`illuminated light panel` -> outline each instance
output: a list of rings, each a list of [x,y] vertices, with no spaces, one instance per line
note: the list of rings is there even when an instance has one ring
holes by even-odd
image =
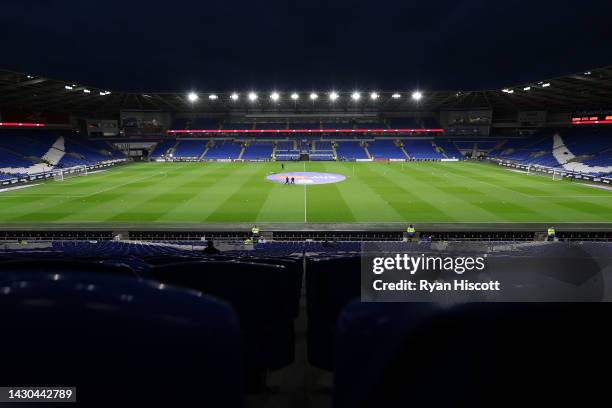
[[[198,130],[184,129],[178,129],[174,130],[168,130],[167,133],[171,134],[194,133],[332,133],[351,133],[355,132],[366,133],[443,133],[445,129],[202,129]]]
[[[47,125],[43,123],[39,123],[19,122],[0,122],[0,126],[10,126],[29,127],[43,127]]]
[[[586,120],[582,119],[577,121],[572,120],[572,125],[579,125],[598,124],[612,124],[612,119],[598,120]]]

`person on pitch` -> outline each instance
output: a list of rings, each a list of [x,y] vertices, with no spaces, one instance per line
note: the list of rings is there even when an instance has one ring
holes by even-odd
[[[290,181],[289,177],[286,177],[286,179],[285,184],[289,184],[290,182]]]
[[[295,178],[293,177],[291,177],[291,184],[295,184]]]

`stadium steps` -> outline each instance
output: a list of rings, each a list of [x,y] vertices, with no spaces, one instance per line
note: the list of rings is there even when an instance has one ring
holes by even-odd
[[[369,151],[367,145],[367,143],[364,143],[362,147],[363,147],[365,152],[367,156],[371,161],[372,157],[372,156]]]
[[[174,152],[177,148],[180,142],[180,141],[177,140],[175,144],[171,147],[165,151],[164,155],[166,156],[174,153]]]
[[[208,143],[203,153],[199,156],[198,160],[203,160],[203,159],[206,155],[209,149],[209,146]]]
[[[445,151],[442,147],[439,147],[432,139],[432,141],[431,143],[434,150],[440,153],[444,156],[444,158],[448,159],[448,157]]]
[[[242,160],[242,158],[246,149],[246,145],[244,144],[243,144],[240,152],[237,158],[237,160]]]
[[[461,150],[457,145],[453,139],[451,142],[457,150],[463,154],[464,154]]]
[[[410,156],[404,147],[403,142],[402,144],[401,140],[397,139],[396,142],[398,146],[401,150],[407,159],[408,159],[412,158]]]
[[[505,139],[497,143],[489,152],[491,152],[497,150],[501,150],[503,147],[508,141],[509,140]]]

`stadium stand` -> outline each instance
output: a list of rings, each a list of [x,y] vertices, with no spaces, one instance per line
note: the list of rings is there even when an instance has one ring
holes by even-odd
[[[204,159],[209,160],[232,160],[237,159],[240,154],[242,147],[241,143],[229,140],[222,140],[220,141],[214,141],[214,143],[208,150],[204,156]]]
[[[242,157],[243,160],[255,160],[257,161],[262,160],[269,160],[271,159],[274,147],[274,143],[270,142],[250,142],[246,148]]]
[[[443,154],[445,154],[447,158],[454,158],[459,159],[463,158],[463,155],[452,140],[444,139],[435,139],[435,145],[442,149]]]
[[[406,159],[408,158],[403,151],[400,146],[397,145],[395,140],[386,140],[378,140],[372,141],[368,143],[368,150],[372,156],[373,159],[383,158],[388,159]]]
[[[204,154],[208,141],[196,140],[180,140],[174,149],[173,154],[172,152],[174,158],[191,159],[198,159]]]
[[[149,157],[154,159],[157,158],[161,158],[172,152],[168,152],[176,146],[177,142],[176,140],[165,140],[157,143],[151,152]]]
[[[360,144],[360,142],[348,141],[338,141],[337,144],[336,149],[339,160],[349,160],[368,159],[369,157],[365,150]]]
[[[445,158],[443,154],[435,150],[432,139],[427,140],[411,139],[404,139],[403,142],[404,148],[412,159],[441,159]]]
[[[4,174],[3,179],[27,175],[34,175],[77,166],[91,166],[103,163],[114,163],[127,160],[125,154],[105,142],[84,139],[77,136],[72,131],[52,132],[41,130],[33,131],[10,130],[1,132],[0,149],[0,173]]]

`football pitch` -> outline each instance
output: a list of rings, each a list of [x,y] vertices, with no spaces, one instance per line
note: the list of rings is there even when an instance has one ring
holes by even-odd
[[[389,163],[311,162],[288,162],[283,171],[279,162],[257,163],[141,163],[122,166],[102,172],[0,193],[0,224],[100,223],[148,225],[155,224],[260,223],[493,223],[593,223],[612,222],[612,191],[565,180],[553,181],[551,177],[521,174],[490,164],[471,162],[448,163],[434,162]],[[347,178],[343,181],[331,184],[305,185],[286,185],[269,181],[266,176],[282,172],[318,172],[340,174]]]

